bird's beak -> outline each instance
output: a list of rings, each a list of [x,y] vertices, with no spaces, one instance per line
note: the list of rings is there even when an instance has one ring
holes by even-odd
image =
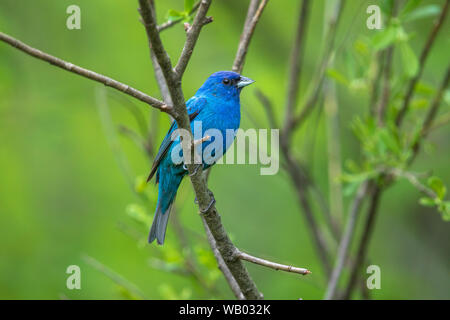
[[[237,83],[237,87],[240,88],[247,86],[255,82],[255,81],[249,78],[242,76],[241,75],[239,82]]]

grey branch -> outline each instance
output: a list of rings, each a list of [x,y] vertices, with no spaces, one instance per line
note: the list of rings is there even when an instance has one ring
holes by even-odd
[[[288,126],[293,114],[295,105],[297,104],[298,100],[303,58],[303,54],[306,42],[306,29],[309,12],[309,8],[310,0],[304,0],[300,10],[300,15],[298,20],[298,24],[290,59],[290,70],[286,106],[285,123],[285,127]]]
[[[240,300],[244,300],[245,298],[236,280],[223,259],[217,247],[216,242],[205,220],[202,219],[207,236],[208,241],[218,264],[218,268],[220,269],[224,276],[232,291],[236,298]]]
[[[348,257],[351,243],[355,230],[355,226],[364,200],[367,194],[369,184],[366,180],[360,187],[354,200],[348,217],[346,227],[344,233],[340,242],[336,262],[330,278],[325,296],[326,300],[334,299],[341,274]]]
[[[151,106],[167,113],[171,114],[173,110],[172,107],[167,105],[163,102],[127,85],[108,77],[90,70],[83,68],[48,54],[30,46],[10,36],[0,32],[0,40],[34,57],[47,62],[55,66],[65,70],[71,72],[98,82],[127,94],[150,105]]]
[[[291,122],[288,125],[288,130],[293,128],[297,128],[301,126],[308,116],[316,104],[319,98],[326,73],[327,68],[330,61],[333,56],[334,43],[336,36],[338,24],[342,13],[345,0],[340,0],[335,5],[335,9],[332,16],[328,22],[328,28],[326,40],[326,47],[319,67],[318,74],[317,78],[310,94],[305,102],[300,114],[293,118]]]
[[[187,37],[180,57],[177,64],[174,69],[177,76],[181,79],[184,73],[188,63],[192,54],[201,30],[204,25],[205,24],[213,20],[206,18],[206,14],[208,10],[212,0],[201,0],[197,13],[191,26],[187,29],[186,33]]]
[[[305,268],[300,268],[296,267],[277,263],[267,260],[250,255],[241,251],[237,251],[236,253],[236,257],[243,260],[266,267],[277,270],[281,270],[287,272],[295,273],[304,275],[311,274],[311,273],[312,272]]]
[[[241,73],[244,65],[245,59],[248,49],[251,40],[257,24],[262,13],[264,9],[268,2],[268,0],[261,0],[255,12],[255,10],[258,0],[252,0],[249,7],[243,31],[240,40],[238,47],[237,53],[233,64],[232,71],[239,73]]]

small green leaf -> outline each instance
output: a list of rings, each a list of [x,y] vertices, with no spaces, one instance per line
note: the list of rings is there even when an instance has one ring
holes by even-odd
[[[427,182],[429,187],[437,194],[438,198],[442,200],[445,196],[447,191],[446,188],[441,179],[435,176],[433,176],[429,178]]]
[[[184,3],[184,10],[189,13],[193,8],[194,4],[194,0],[185,0]]]
[[[433,207],[436,205],[434,199],[427,197],[423,197],[419,199],[419,203],[424,206]]]
[[[439,6],[435,5],[428,5],[419,8],[406,15],[403,17],[403,21],[408,22],[416,20],[430,17],[435,16],[440,13],[441,10]]]
[[[372,38],[371,43],[373,48],[378,51],[386,48],[395,42],[397,35],[397,28],[393,27],[394,26],[390,26],[385,29],[379,32]]]
[[[405,41],[404,41],[400,43],[400,49],[401,59],[403,66],[405,72],[408,77],[413,77],[417,74],[419,65],[417,57],[412,49],[409,44]]]
[[[146,180],[147,179],[143,176],[139,176],[135,178],[135,182],[134,187],[136,192],[138,193],[142,193],[144,192],[147,185]]]
[[[406,4],[401,11],[400,16],[403,16],[409,13],[418,7],[422,1],[423,0],[408,0]]]
[[[338,83],[340,83],[346,86],[349,86],[349,81],[346,77],[346,76],[339,72],[338,70],[334,69],[328,69],[327,72],[327,76],[332,79],[336,81]]]
[[[147,213],[144,207],[140,205],[136,204],[130,204],[126,207],[126,211],[127,215],[134,219],[137,222],[143,224],[147,227],[149,226],[151,222],[151,218]]]
[[[442,219],[445,221],[450,221],[450,202],[448,201],[444,201],[446,202],[442,202],[439,208],[439,212],[440,211],[442,215]]]
[[[444,100],[446,104],[450,105],[450,90],[446,90],[444,96]]]
[[[167,14],[167,20],[170,21],[174,21],[182,19],[185,17],[185,13],[183,12],[177,11],[173,9],[170,9]]]

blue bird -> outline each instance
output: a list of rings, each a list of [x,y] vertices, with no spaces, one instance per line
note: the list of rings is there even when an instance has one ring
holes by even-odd
[[[218,160],[230,146],[233,139],[225,139],[227,129],[238,130],[240,123],[240,95],[242,88],[254,82],[250,79],[242,76],[237,73],[228,71],[220,71],[211,75],[191,99],[186,102],[187,111],[191,122],[191,129],[194,133],[195,122],[201,121],[202,132],[200,137],[204,137],[204,132],[209,129],[218,129],[224,138],[222,150],[213,151],[211,154],[214,161]],[[183,163],[175,164],[171,156],[173,148],[180,148],[180,138],[171,139],[172,133],[177,129],[177,125],[174,121],[163,141],[155,158],[147,182],[156,174],[156,183],[159,183],[157,205],[149,237],[149,244],[157,238],[157,243],[161,245],[164,243],[165,235],[170,212],[179,186],[184,176],[188,173]],[[211,159],[202,158],[204,170],[212,165]],[[201,143],[202,152],[214,139]]]

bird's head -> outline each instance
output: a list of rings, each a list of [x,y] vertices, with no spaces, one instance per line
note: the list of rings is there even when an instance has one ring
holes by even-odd
[[[229,71],[220,71],[213,74],[209,77],[198,91],[197,94],[205,95],[206,94],[210,94],[219,98],[224,98],[229,99],[234,97],[238,98],[242,88],[253,83],[255,81],[249,78],[242,76],[237,73]]]

